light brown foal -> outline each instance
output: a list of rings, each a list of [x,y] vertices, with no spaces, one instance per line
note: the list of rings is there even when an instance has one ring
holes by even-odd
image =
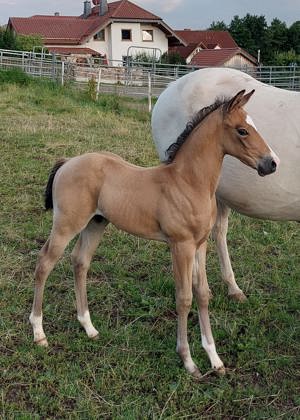
[[[91,323],[86,292],[86,278],[91,259],[106,226],[110,222],[120,229],[144,238],[167,242],[171,248],[176,291],[176,306],[178,318],[177,350],[188,372],[197,377],[202,376],[191,357],[187,336],[187,320],[194,294],[197,302],[203,347],[208,354],[212,367],[221,373],[225,371],[224,366],[216,351],[208,314],[209,290],[205,270],[200,264],[201,256],[206,251],[206,241],[216,218],[216,205],[215,194],[224,155],[231,154],[263,175],[274,172],[276,168],[272,152],[253,126],[247,122],[247,115],[243,108],[253,93],[242,91],[230,100],[218,102],[200,111],[178,139],[168,150],[168,163],[156,167],[144,168],[135,166],[110,153],[91,153],[58,162],[50,175],[46,191],[46,208],[54,208],[52,232],[40,253],[35,272],[35,294],[30,321],[33,327],[34,341],[43,346],[48,345],[42,324],[42,304],[45,281],[67,245],[75,235],[80,234],[72,254],[75,278],[75,285],[78,319],[89,337],[93,338],[99,334]]]

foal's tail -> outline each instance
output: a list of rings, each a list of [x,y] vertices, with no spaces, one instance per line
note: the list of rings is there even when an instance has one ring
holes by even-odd
[[[68,159],[63,158],[59,160],[58,160],[53,167],[50,173],[44,194],[45,204],[45,208],[46,210],[53,209],[53,204],[52,189],[54,178],[56,174],[59,169]]]

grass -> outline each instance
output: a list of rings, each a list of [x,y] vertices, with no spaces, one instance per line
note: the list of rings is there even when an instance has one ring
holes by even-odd
[[[297,223],[279,223],[250,219],[234,214],[230,221],[229,244],[238,283],[249,297],[245,305],[228,301],[225,286],[221,284],[218,262],[213,245],[209,244],[208,277],[214,296],[210,307],[211,319],[218,350],[228,369],[227,376],[220,378],[209,375],[201,382],[196,382],[185,372],[175,351],[176,335],[176,319],[173,282],[168,248],[163,244],[141,240],[109,227],[92,263],[88,284],[90,310],[94,324],[100,331],[99,341],[89,341],[76,319],[75,300],[69,248],[47,282],[44,303],[44,325],[50,344],[48,350],[35,347],[32,342],[32,331],[28,321],[33,295],[33,273],[38,251],[48,236],[51,226],[51,213],[44,213],[42,197],[49,170],[57,158],[98,150],[110,150],[136,164],[151,165],[158,163],[150,133],[150,121],[143,102],[104,96],[96,104],[83,92],[79,93],[44,82],[13,83],[0,79],[1,199],[0,240],[0,415],[4,419],[90,418],[139,419],[143,418],[164,419],[194,418],[213,419],[295,419],[300,417],[299,376],[299,254],[300,232]],[[201,347],[196,308],[192,308],[189,320],[189,335],[192,354],[204,374],[210,369],[208,359]]]

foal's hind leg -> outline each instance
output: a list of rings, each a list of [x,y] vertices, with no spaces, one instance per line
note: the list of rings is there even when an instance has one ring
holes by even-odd
[[[86,284],[87,271],[88,271],[92,257],[99,243],[105,228],[108,223],[105,219],[98,221],[94,217],[80,234],[80,236],[72,252],[72,258],[75,280],[75,289],[77,309],[77,318],[90,338],[94,338],[98,336],[98,332],[94,327],[91,322],[87,299]]]
[[[49,238],[41,250],[38,259],[35,271],[35,287],[33,307],[29,319],[33,328],[34,338],[34,342],[42,346],[47,346],[48,344],[43,328],[42,321],[42,306],[45,283],[50,273],[58,260],[63,253],[65,248],[74,235],[71,231],[63,230],[65,231],[58,231],[53,227],[51,234]]]
[[[213,237],[216,242],[219,259],[221,268],[222,278],[224,282],[228,285],[228,295],[234,299],[241,302],[247,299],[243,292],[236,283],[234,273],[232,269],[231,263],[227,246],[227,243],[228,219],[230,211],[229,207],[224,204],[221,201],[217,200],[217,218],[214,226],[212,232]]]

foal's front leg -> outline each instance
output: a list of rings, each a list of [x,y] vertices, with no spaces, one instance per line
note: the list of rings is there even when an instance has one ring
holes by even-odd
[[[212,334],[208,310],[208,307],[210,295],[210,291],[207,280],[205,262],[207,242],[204,242],[196,252],[193,270],[193,291],[197,302],[198,308],[199,321],[201,332],[202,345],[207,353],[211,363],[212,368],[222,375],[226,372],[222,361],[216,351],[214,339]]]
[[[187,334],[187,321],[192,302],[192,278],[193,264],[195,256],[195,247],[193,243],[186,242],[182,243],[178,243],[172,244],[171,248],[176,291],[176,308],[178,316],[177,343],[177,347],[176,349],[182,360],[187,371],[197,378],[201,377],[201,373],[191,357]]]

